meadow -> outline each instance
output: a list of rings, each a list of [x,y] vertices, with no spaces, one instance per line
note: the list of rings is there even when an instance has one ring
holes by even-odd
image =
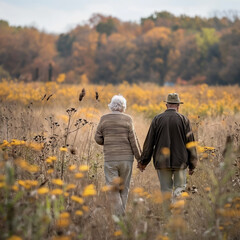
[[[0,86],[0,234],[0,239],[18,240],[23,239],[46,239],[57,240],[80,239],[86,240],[119,239],[157,240],[180,239],[240,239],[240,114],[240,86],[210,86],[206,85],[162,87],[150,83],[134,84],[123,83],[119,85],[96,85],[88,84],[70,85],[59,82],[50,82],[44,83],[36,82],[26,83],[14,81],[1,81]],[[163,196],[160,191],[160,187],[155,169],[151,162],[143,174],[138,170],[135,161],[126,215],[123,219],[112,218],[106,196],[120,187],[122,182],[118,178],[112,188],[105,186],[103,167],[103,156],[102,147],[97,145],[94,140],[95,130],[101,115],[109,111],[107,105],[114,94],[122,94],[127,100],[127,113],[133,117],[136,133],[142,146],[153,116],[165,110],[165,98],[169,92],[178,92],[182,101],[180,112],[189,117],[196,140],[193,144],[198,150],[198,166],[194,175],[188,177],[187,189],[171,207],[171,215],[166,214],[163,207],[169,196]]]

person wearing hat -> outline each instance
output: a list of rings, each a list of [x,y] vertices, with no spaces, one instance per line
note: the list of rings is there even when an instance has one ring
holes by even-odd
[[[138,165],[138,167],[142,172],[151,160],[153,154],[153,158],[154,166],[157,172],[161,187],[161,191],[164,193],[171,192],[173,200],[185,190],[186,186],[186,169],[189,168],[189,174],[192,175],[197,163],[196,147],[188,148],[185,145],[190,142],[194,142],[194,136],[191,129],[190,122],[187,117],[179,113],[179,106],[184,103],[181,102],[178,93],[170,93],[167,97],[166,104],[167,110],[164,112],[154,117],[145,140],[142,153]]]

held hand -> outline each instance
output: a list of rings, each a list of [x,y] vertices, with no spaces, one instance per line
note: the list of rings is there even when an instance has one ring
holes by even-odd
[[[137,169],[138,167],[140,171],[143,172],[145,170],[146,166],[147,165],[143,165],[139,162],[138,161]]]
[[[193,175],[194,171],[193,169],[189,169],[189,175]]]

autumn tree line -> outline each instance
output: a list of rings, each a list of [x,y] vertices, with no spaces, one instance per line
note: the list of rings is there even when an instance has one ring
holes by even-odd
[[[16,78],[25,81],[55,81],[60,74],[64,74],[65,82],[70,83],[88,82],[93,83],[109,83],[116,84],[126,81],[130,83],[147,82],[153,82],[160,85],[169,84],[191,84],[206,83],[214,85],[240,84],[240,19],[238,15],[216,16],[207,18],[197,17],[191,17],[184,15],[178,16],[165,12],[157,12],[146,18],[142,18],[140,23],[132,22],[124,22],[114,17],[95,14],[84,24],[78,26],[66,33],[57,35],[44,32],[32,27],[20,27],[10,26],[5,20],[0,20],[0,78],[12,79]]]

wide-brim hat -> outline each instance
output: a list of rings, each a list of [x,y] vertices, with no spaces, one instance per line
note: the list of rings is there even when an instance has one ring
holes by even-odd
[[[167,98],[164,102],[171,104],[183,104],[183,102],[181,102],[178,94],[176,93],[172,93],[168,94]]]

